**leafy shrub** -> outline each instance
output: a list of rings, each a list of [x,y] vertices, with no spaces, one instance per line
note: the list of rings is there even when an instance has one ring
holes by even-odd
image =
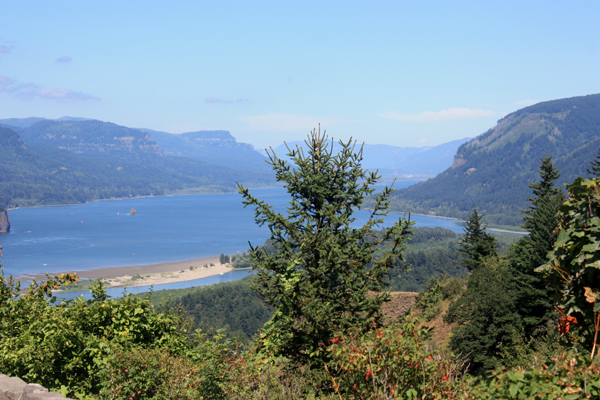
[[[255,400],[261,399],[276,400],[317,399],[324,400],[331,399],[331,400],[340,398],[332,392],[331,382],[325,370],[319,369],[312,369],[305,365],[295,364],[284,358],[269,359],[252,352],[243,354],[244,355],[231,360],[229,373],[231,377],[224,387],[224,395],[228,398]]]
[[[102,382],[103,386],[100,392],[101,397],[112,399],[155,399],[159,400],[178,399],[195,399],[201,396],[202,388],[206,378],[202,376],[201,371],[194,367],[194,363],[187,358],[174,356],[164,349],[150,349],[136,348],[131,350],[115,352],[109,357],[102,375]]]
[[[0,285],[0,372],[18,376],[27,381],[39,383],[51,389],[60,390],[70,397],[83,397],[87,394],[97,393],[102,384],[101,373],[114,351],[142,346],[149,348],[168,347],[172,353],[181,354],[188,348],[185,336],[177,328],[176,316],[154,313],[149,301],[128,295],[120,299],[108,300],[102,282],[97,281],[92,290],[93,298],[88,300],[80,299],[54,304],[56,300],[49,289],[67,284],[77,278],[67,274],[54,278],[49,277],[45,283],[32,282],[27,293],[17,297],[19,285],[3,277]]]
[[[328,349],[333,359],[330,363],[334,388],[337,393],[351,398],[374,399],[404,398],[409,399],[434,399],[441,398],[450,399],[457,398],[462,384],[462,376],[459,372],[460,366],[443,352],[431,350],[424,344],[428,337],[426,329],[419,329],[413,322],[405,321],[399,324],[381,329],[374,329],[363,335],[346,335],[333,338]]]
[[[596,359],[595,363],[590,363],[589,359],[582,356],[564,353],[555,357],[551,363],[528,369],[517,368],[512,370],[498,369],[484,379],[473,379],[468,383],[473,386],[464,393],[464,399],[492,400],[501,399],[596,399],[600,398],[600,360]]]

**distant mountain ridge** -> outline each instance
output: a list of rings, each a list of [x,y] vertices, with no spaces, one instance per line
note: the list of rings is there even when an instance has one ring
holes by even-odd
[[[142,128],[141,131],[149,133],[161,148],[165,154],[201,160],[212,164],[231,167],[234,166],[241,166],[249,170],[270,171],[271,167],[265,162],[266,158],[256,151],[251,144],[237,142],[235,138],[231,135],[229,131],[222,130],[189,132],[181,134],[174,134]]]
[[[519,210],[527,207],[527,199],[531,194],[528,183],[539,180],[539,160],[546,154],[552,154],[554,165],[560,169],[561,176],[557,183],[559,187],[571,182],[578,176],[587,176],[586,169],[600,147],[600,93],[539,103],[516,111],[499,120],[496,126],[459,147],[451,167],[434,178],[395,193],[392,199],[392,208],[398,211],[409,210],[421,213],[442,215],[464,219],[475,206],[485,214],[487,221],[501,225],[518,226],[523,218]]]
[[[370,171],[379,170],[379,174],[410,177],[415,176],[425,178],[437,175],[451,166],[458,147],[471,138],[463,138],[436,146],[420,147],[402,147],[380,144],[364,144],[362,166]],[[288,151],[286,145],[282,144],[274,149],[277,156],[285,159]],[[294,141],[286,143],[292,150],[297,145],[306,150],[305,143],[301,141]],[[340,147],[338,143],[334,141],[334,151],[339,151]]]
[[[150,135],[139,130],[120,126],[112,123],[95,120],[70,120],[43,120],[21,129],[19,133],[23,140],[27,143],[56,147],[78,154],[108,158],[114,158],[132,161],[136,159],[158,156],[164,156],[162,150]]]
[[[0,127],[0,204],[11,207],[33,205],[78,203],[93,200],[137,196],[162,195],[184,190],[198,192],[224,192],[236,190],[236,181],[248,186],[270,186],[274,184],[273,173],[230,168],[188,158],[165,155],[148,134],[138,130],[93,120],[70,121],[41,120],[25,128],[16,128],[24,136],[23,140],[14,129]]]

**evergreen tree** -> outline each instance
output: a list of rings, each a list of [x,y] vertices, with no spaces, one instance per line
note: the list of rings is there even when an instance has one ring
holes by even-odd
[[[463,258],[462,263],[470,272],[482,265],[485,260],[490,257],[497,257],[498,255],[496,246],[497,242],[494,236],[486,232],[487,224],[483,225],[482,221],[483,215],[479,214],[477,208],[474,208],[472,213],[470,213],[466,223],[464,236],[458,241],[459,247],[458,252]]]
[[[519,305],[520,313],[522,317],[526,336],[536,336],[554,313],[551,297],[551,289],[547,288],[542,274],[536,273],[535,269],[547,262],[547,254],[552,249],[557,237],[556,228],[558,224],[558,211],[563,198],[562,190],[554,187],[554,181],[560,177],[559,170],[554,167],[550,154],[541,159],[540,170],[540,182],[529,184],[534,196],[527,199],[531,202],[529,209],[521,211],[525,214],[523,226],[530,234],[518,240],[512,247],[509,256],[512,265],[516,272],[520,274],[520,283],[521,287]]]
[[[261,334],[259,350],[270,356],[281,356],[321,368],[329,357],[325,348],[336,334],[365,332],[382,324],[381,304],[390,298],[385,289],[389,283],[390,272],[401,254],[411,223],[405,217],[379,235],[374,228],[383,221],[381,217],[387,213],[388,197],[394,191],[386,187],[376,198],[371,217],[363,227],[352,227],[353,214],[363,203],[366,196],[375,192],[373,186],[379,178],[375,173],[368,173],[361,168],[362,148],[355,153],[355,144],[340,142],[341,151],[333,155],[333,142],[328,146],[326,135],[313,131],[307,140],[308,151],[292,150],[287,154],[295,165],[291,165],[273,153],[269,154],[278,181],[284,182],[291,199],[286,216],[276,212],[270,205],[252,196],[247,189],[240,186],[240,192],[244,197],[244,204],[256,207],[255,219],[260,226],[267,223],[276,252],[268,252],[259,248],[250,248],[254,271],[253,287],[267,303],[275,308],[274,315]],[[385,240],[393,243],[381,258],[374,259],[375,248]]]
[[[590,161],[591,167],[591,169],[587,167],[587,171],[590,179],[596,178],[600,178],[600,150],[599,148],[598,154]]]
[[[472,373],[481,375],[490,370],[499,366],[506,351],[511,349],[522,334],[521,319],[516,308],[517,290],[517,281],[509,264],[496,258],[488,258],[468,277],[466,293],[451,304],[444,318],[445,323],[455,323],[459,325],[453,329],[450,344],[453,351],[460,357],[465,357],[470,364],[469,369]]]

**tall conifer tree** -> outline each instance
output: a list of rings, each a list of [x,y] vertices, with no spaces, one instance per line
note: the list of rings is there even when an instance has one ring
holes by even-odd
[[[557,236],[555,231],[558,224],[558,212],[564,196],[561,189],[554,187],[554,183],[561,173],[554,167],[550,154],[540,160],[540,182],[532,182],[529,186],[533,192],[533,196],[529,198],[530,207],[522,212],[525,214],[523,226],[530,234],[518,240],[512,247],[509,256],[512,265],[516,272],[520,274],[521,289],[519,303],[520,312],[527,336],[535,335],[544,324],[553,314],[553,303],[550,297],[551,293],[544,280],[543,275],[534,270],[547,262],[547,255],[552,249]]]
[[[487,225],[482,222],[483,215],[478,213],[477,207],[470,213],[466,223],[464,236],[458,241],[459,247],[458,252],[463,258],[462,264],[470,271],[482,266],[486,258],[498,256],[497,249],[497,242],[494,236],[486,232]]]
[[[291,198],[286,216],[274,211],[272,206],[252,196],[246,188],[240,187],[240,192],[244,197],[244,204],[256,207],[255,219],[259,225],[268,225],[276,252],[269,253],[259,248],[252,248],[251,255],[255,272],[253,287],[267,303],[275,308],[274,316],[262,333],[259,350],[268,355],[286,357],[299,362],[321,367],[328,357],[325,348],[336,334],[347,332],[365,332],[382,323],[381,304],[390,298],[385,289],[389,283],[390,272],[401,257],[406,237],[410,230],[411,222],[403,217],[392,227],[379,233],[374,230],[387,212],[389,195],[394,191],[386,187],[375,199],[374,209],[368,222],[361,227],[353,227],[353,214],[374,191],[373,184],[380,178],[374,173],[368,173],[361,168],[362,149],[355,150],[353,142],[339,142],[342,148],[338,154],[333,154],[333,144],[320,132],[313,131],[306,141],[308,148],[306,152],[298,148],[288,151],[293,165],[271,153],[270,161],[275,171],[277,181],[283,182]],[[377,246],[384,241],[391,241],[392,245],[381,258],[374,258]]]

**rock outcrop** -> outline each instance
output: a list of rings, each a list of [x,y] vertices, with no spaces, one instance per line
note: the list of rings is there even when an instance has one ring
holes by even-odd
[[[8,216],[7,211],[1,211],[0,214],[0,232],[8,232],[10,229],[10,220]]]
[[[133,207],[128,214],[131,215],[137,215],[137,212]]]
[[[50,392],[42,386],[37,384],[28,384],[19,378],[17,377],[10,377],[6,375],[0,374],[0,400],[68,400],[58,392]]]

